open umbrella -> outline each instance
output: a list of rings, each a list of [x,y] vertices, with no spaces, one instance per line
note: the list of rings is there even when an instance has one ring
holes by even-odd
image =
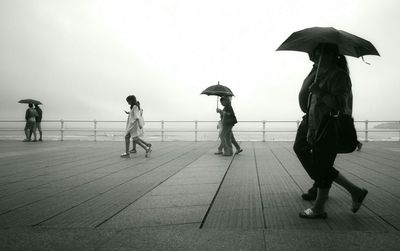
[[[40,101],[32,99],[20,99],[22,100],[18,101],[18,103],[31,104],[29,103],[34,104],[41,105],[42,103]]]
[[[203,90],[201,94],[204,94],[209,96],[212,95],[221,97],[224,96],[234,96],[233,92],[227,87],[223,85],[220,85],[218,80],[218,84],[217,85],[213,85]],[[218,106],[218,97],[217,99],[217,108]]]
[[[313,27],[305,29],[293,33],[279,46],[277,50],[289,50],[306,52],[310,54],[313,53],[314,48],[315,48],[321,43],[332,43],[337,45],[341,54],[356,57],[361,57],[365,55],[379,55],[377,50],[372,43],[364,39],[350,33],[330,27]]]
[[[318,44],[326,43],[337,44],[340,54],[356,57],[362,57],[365,55],[375,55],[380,56],[377,50],[372,43],[364,39],[350,33],[330,27],[311,27],[293,33],[279,46],[277,50],[291,50],[309,53],[311,56]],[[321,60],[321,56],[320,56],[316,73],[315,80],[317,79]]]

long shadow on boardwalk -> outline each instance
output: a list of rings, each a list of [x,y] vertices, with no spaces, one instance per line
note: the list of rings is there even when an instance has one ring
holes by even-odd
[[[244,152],[231,158],[213,155],[218,142],[156,142],[151,157],[146,159],[140,151],[129,159],[120,159],[119,153],[123,146],[121,142],[56,142],[26,143],[3,140],[0,144],[0,220],[1,232],[0,245],[11,249],[46,248],[52,249],[127,248],[171,250],[206,249],[245,249],[249,250],[330,248],[393,248],[398,246],[400,222],[400,142],[367,142],[362,151],[340,156],[334,165],[350,179],[369,190],[365,205],[356,215],[350,212],[351,197],[339,186],[333,186],[327,206],[329,218],[325,220],[309,221],[298,218],[298,212],[312,204],[301,200],[299,195],[310,187],[311,182],[292,151],[292,142],[241,142]]]

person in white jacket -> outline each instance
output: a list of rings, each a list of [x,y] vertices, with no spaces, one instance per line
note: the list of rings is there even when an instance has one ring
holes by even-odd
[[[152,150],[152,144],[149,143],[143,140],[141,137],[143,137],[144,133],[143,126],[144,128],[143,110],[140,105],[140,103],[137,99],[136,105],[138,108],[140,112],[139,113],[139,124],[141,132],[139,137],[137,137],[137,140],[133,140],[132,143],[132,149],[128,152],[131,153],[137,153],[136,146],[137,141],[139,141],[148,147],[150,153]],[[129,112],[126,113],[129,114]]]
[[[151,148],[146,146],[142,142],[138,141],[138,139],[141,135],[143,132],[141,129],[140,122],[139,124],[140,111],[136,104],[136,97],[133,95],[131,95],[126,98],[126,100],[130,106],[130,109],[128,117],[126,126],[125,139],[125,153],[121,154],[121,157],[125,158],[129,158],[130,156],[129,152],[130,138],[134,141],[144,149],[146,150],[146,157],[148,157],[148,154],[151,150]]]

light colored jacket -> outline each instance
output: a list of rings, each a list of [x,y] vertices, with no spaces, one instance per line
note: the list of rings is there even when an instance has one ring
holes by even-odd
[[[140,129],[138,119],[139,121],[140,112],[137,106],[135,104],[130,111],[127,119],[126,128],[126,135],[130,134],[132,138],[141,136],[142,132]]]

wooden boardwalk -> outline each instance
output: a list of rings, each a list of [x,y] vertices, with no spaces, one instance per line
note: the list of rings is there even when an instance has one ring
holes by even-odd
[[[124,142],[79,142],[75,141],[28,143],[12,141],[0,141],[0,226],[2,230],[18,230],[31,231],[47,229],[90,229],[103,230],[101,235],[107,235],[123,229],[141,229],[174,227],[191,231],[195,229],[214,230],[313,231],[317,232],[354,231],[371,231],[399,233],[400,227],[400,142],[365,142],[362,151],[339,156],[335,165],[346,177],[370,191],[364,205],[356,215],[350,212],[351,199],[346,191],[336,185],[332,187],[327,206],[328,220],[306,220],[298,217],[299,211],[312,205],[302,200],[300,194],[308,189],[312,183],[298,161],[292,149],[292,142],[241,142],[244,152],[232,158],[213,155],[218,142],[155,142],[151,158],[145,158],[141,149],[129,159],[119,158]]]

